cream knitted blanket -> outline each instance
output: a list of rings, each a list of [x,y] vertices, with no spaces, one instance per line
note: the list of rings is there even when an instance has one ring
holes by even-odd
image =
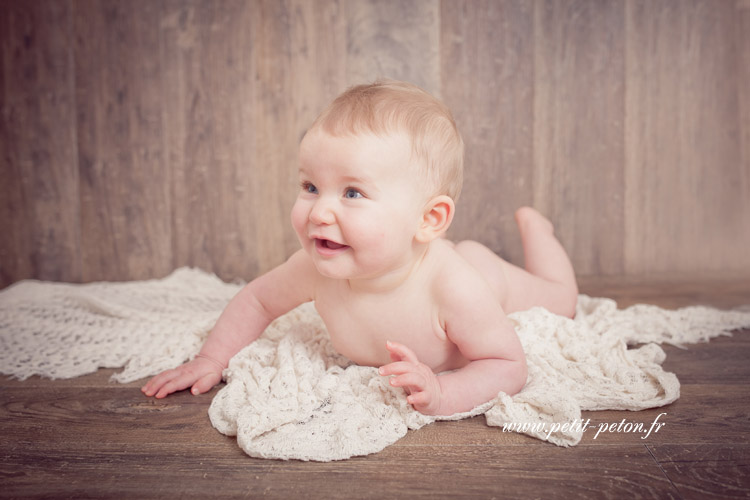
[[[539,308],[511,315],[527,355],[529,374],[527,386],[513,398],[501,393],[496,399],[465,414],[437,418],[424,416],[410,408],[401,389],[393,389],[375,368],[355,366],[332,349],[323,324],[311,304],[305,304],[274,322],[259,340],[235,355],[224,374],[227,382],[214,399],[209,410],[212,425],[224,434],[235,436],[245,453],[258,457],[328,461],[377,452],[406,434],[438,419],[457,419],[484,413],[488,425],[501,426],[505,423],[540,423],[547,426],[528,430],[528,434],[564,447],[579,443],[583,430],[562,424],[580,421],[582,410],[626,409],[636,410],[669,404],[679,397],[679,381],[660,367],[666,355],[657,343],[681,344],[702,341],[750,325],[750,311],[725,311],[704,307],[692,307],[671,311],[643,304],[619,311],[613,300],[580,296],[576,320],[559,317]],[[0,372],[22,378],[36,375],[63,379],[90,373],[101,367],[124,367],[114,378],[121,382],[137,380],[175,366],[194,356],[228,300],[241,288],[239,284],[225,284],[213,275],[183,267],[162,280],[78,285],[24,281],[0,292]]]

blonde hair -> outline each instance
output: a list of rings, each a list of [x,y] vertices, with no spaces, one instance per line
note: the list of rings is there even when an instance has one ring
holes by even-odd
[[[420,161],[422,173],[434,191],[433,195],[446,194],[456,201],[460,193],[463,180],[463,165],[464,143],[450,111],[446,105],[419,87],[408,83],[391,80],[384,80],[373,83],[351,87],[335,99],[313,124],[310,130],[318,128],[334,136],[365,133],[369,132],[381,137],[396,132],[404,132],[411,141],[412,153]]]

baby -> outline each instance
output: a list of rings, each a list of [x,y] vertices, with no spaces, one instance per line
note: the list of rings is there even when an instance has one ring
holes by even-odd
[[[313,301],[327,328],[334,348],[357,364],[378,367],[380,375],[390,377],[391,386],[404,388],[408,401],[417,411],[432,415],[447,415],[470,410],[503,392],[511,396],[523,389],[528,370],[521,344],[506,314],[538,306],[568,317],[574,316],[578,290],[572,265],[553,232],[553,225],[533,208],[523,207],[515,213],[524,249],[526,270],[508,263],[476,241],[453,243],[443,237],[453,218],[462,181],[463,142],[447,106],[416,86],[391,80],[352,88],[343,93],[319,116],[301,142],[299,157],[300,190],[290,217],[302,247],[284,263],[249,283],[229,302],[195,360],[153,377],[141,390],[148,396],[162,397],[191,386],[193,395],[205,392],[220,382],[230,357],[259,337],[271,321],[306,301]]]

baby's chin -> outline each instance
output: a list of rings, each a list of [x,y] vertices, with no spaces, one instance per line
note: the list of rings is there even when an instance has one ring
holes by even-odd
[[[366,280],[378,276],[374,273],[366,273],[348,258],[349,262],[342,262],[341,257],[347,256],[339,256],[338,258],[328,260],[317,258],[313,256],[312,260],[319,274],[326,278],[336,280]]]
[[[357,278],[349,273],[332,271],[323,267],[325,266],[316,266],[320,275],[325,278],[332,280],[345,281],[355,279]]]
[[[316,248],[314,246],[308,250],[308,252],[319,274],[324,277],[332,279],[349,279],[354,277],[347,265],[343,262],[341,262],[340,255],[336,258],[322,258],[317,252]]]

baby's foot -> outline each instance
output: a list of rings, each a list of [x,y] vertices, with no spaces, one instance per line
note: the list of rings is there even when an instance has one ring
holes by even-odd
[[[543,233],[554,234],[554,226],[549,220],[536,210],[533,208],[525,206],[518,209],[515,213],[515,218],[520,231],[523,235],[528,232],[535,233]]]

